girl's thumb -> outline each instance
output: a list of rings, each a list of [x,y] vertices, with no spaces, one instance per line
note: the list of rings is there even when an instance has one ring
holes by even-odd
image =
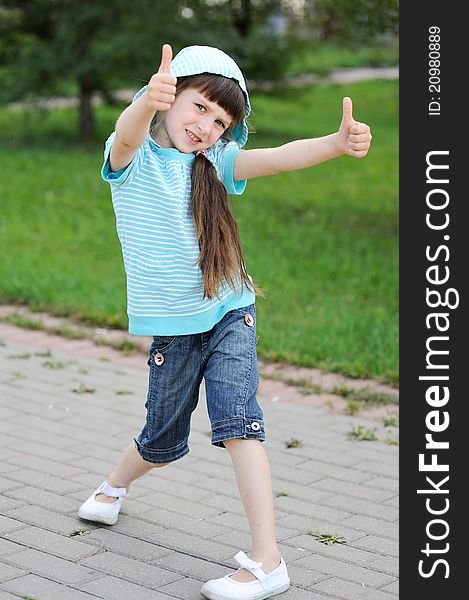
[[[158,72],[163,73],[170,74],[170,69],[172,58],[172,47],[168,44],[164,44],[162,48],[162,58],[160,66]]]
[[[352,114],[353,107],[351,98],[349,97],[344,97],[343,100],[343,121],[349,123],[349,124],[354,123],[354,120]]]

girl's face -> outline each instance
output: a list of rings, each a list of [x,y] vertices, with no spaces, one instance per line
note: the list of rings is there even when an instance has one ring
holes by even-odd
[[[170,109],[166,113],[163,121],[155,134],[155,140],[161,147],[176,148],[181,152],[188,153],[205,149],[213,145],[222,135],[232,122],[232,117],[216,103],[210,101],[200,92],[194,88],[187,88],[178,93]]]

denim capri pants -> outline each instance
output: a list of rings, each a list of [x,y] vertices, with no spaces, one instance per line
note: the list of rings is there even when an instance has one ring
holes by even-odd
[[[204,377],[208,413],[211,424],[211,443],[215,446],[225,448],[223,440],[237,438],[265,440],[263,412],[255,397],[259,382],[256,346],[256,317],[255,304],[230,311],[209,331],[195,334],[174,336],[155,336],[149,350],[149,383],[147,399],[145,406],[147,410],[145,425],[138,437],[134,439],[137,450],[144,460],[155,463],[167,463],[181,458],[189,452],[188,442],[191,416],[198,403],[200,385]]]

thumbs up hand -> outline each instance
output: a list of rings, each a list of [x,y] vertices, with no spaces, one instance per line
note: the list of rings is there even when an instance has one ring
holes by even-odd
[[[348,97],[343,97],[343,115],[338,134],[339,145],[342,152],[347,155],[357,158],[361,158],[367,155],[371,142],[372,137],[369,125],[355,121],[352,115],[352,100]]]
[[[162,57],[160,66],[157,73],[152,76],[148,84],[147,93],[147,99],[148,107],[155,112],[163,112],[169,110],[175,99],[177,78],[171,74],[170,69],[172,58],[172,48],[168,43],[162,46]]]

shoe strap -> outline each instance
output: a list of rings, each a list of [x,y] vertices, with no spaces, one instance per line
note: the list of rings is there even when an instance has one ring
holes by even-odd
[[[120,498],[126,496],[127,492],[125,487],[116,488],[111,486],[105,480],[97,490],[96,489],[95,495],[99,493],[103,493],[107,495],[107,496]]]
[[[265,589],[264,583],[265,585],[267,582],[267,576],[262,569],[263,563],[254,561],[247,556],[242,550],[235,555],[235,559],[241,567],[249,571],[258,579],[261,584],[261,588]]]

